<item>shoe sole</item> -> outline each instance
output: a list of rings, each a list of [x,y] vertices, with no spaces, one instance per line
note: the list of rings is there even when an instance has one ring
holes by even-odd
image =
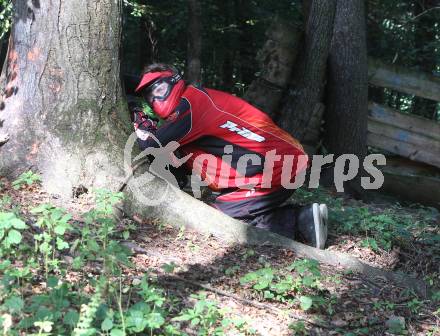
[[[313,211],[313,216],[315,229],[316,248],[324,249],[325,244],[327,236],[327,223],[328,211],[326,205],[324,204],[319,205],[318,203],[313,203],[312,207]]]

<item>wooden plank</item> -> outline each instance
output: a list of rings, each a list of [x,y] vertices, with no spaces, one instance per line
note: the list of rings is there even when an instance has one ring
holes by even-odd
[[[440,101],[440,79],[429,74],[408,69],[392,65],[385,64],[375,59],[369,58],[368,70],[369,80],[370,84],[381,87],[385,87],[402,92],[437,101]]]
[[[400,156],[396,156],[387,156],[386,165],[382,168],[386,168],[387,171],[396,173],[416,176],[420,176],[440,178],[440,169],[431,165],[426,164],[421,162],[417,162]]]
[[[384,184],[380,190],[386,193],[391,194],[399,199],[413,202],[435,207],[440,209],[440,169],[430,165],[395,156],[387,157],[387,165],[380,167],[385,177]]]
[[[384,135],[389,138],[393,139],[402,143],[402,145],[409,144],[413,145],[419,149],[427,152],[431,153],[437,157],[440,152],[440,140],[437,140],[430,137],[391,125],[381,123],[371,119],[368,119],[368,131],[374,134]]]
[[[429,148],[422,148],[419,146],[409,143],[400,141],[396,139],[391,138],[385,135],[376,133],[368,132],[367,141],[368,145],[371,146],[383,149],[389,152],[411,159],[411,160],[423,162],[440,168],[440,156],[438,151],[435,153],[429,151]]]
[[[427,119],[422,117],[404,114],[397,111],[391,108],[385,107],[376,103],[370,102],[368,107],[369,113],[369,119],[386,124],[395,126],[416,133],[422,134],[430,137],[434,139],[440,140],[440,123]]]
[[[403,114],[395,110],[373,103],[369,103],[368,132],[368,145],[380,148],[392,153],[417,161],[440,167],[440,123],[439,123],[415,116]]]

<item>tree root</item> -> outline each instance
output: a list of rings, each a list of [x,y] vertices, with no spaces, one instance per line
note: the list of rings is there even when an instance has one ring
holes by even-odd
[[[266,244],[291,250],[299,256],[314,259],[325,264],[355,271],[363,274],[374,282],[378,278],[382,278],[399,286],[411,289],[425,299],[430,293],[428,285],[423,281],[400,272],[387,271],[370,265],[344,253],[317,249],[292,240],[286,237],[254,227],[230,217],[176,188],[167,186],[164,180],[155,183],[150,189],[146,185],[146,191],[155,189],[164,199],[159,206],[150,206],[141,202],[129,191],[127,200],[124,205],[123,213],[132,218],[136,216],[144,219],[157,219],[178,228],[183,227],[216,237],[228,243],[258,245]]]

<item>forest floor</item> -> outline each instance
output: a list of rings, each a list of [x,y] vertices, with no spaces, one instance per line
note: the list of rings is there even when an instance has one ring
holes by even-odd
[[[414,205],[405,207],[397,203],[367,204],[347,198],[343,199],[323,190],[297,192],[296,202],[303,203],[314,201],[327,202],[330,210],[330,229],[327,249],[347,253],[369,264],[389,270],[400,271],[426,281],[435,291],[429,298],[421,298],[411,291],[379,278],[372,280],[362,275],[300,258],[289,250],[265,246],[232,245],[212,237],[182,228],[176,229],[166,223],[146,222],[136,217],[118,222],[113,230],[118,236],[118,242],[131,249],[131,266],[123,266],[122,283],[147,276],[148,282],[157,287],[168,300],[165,304],[171,317],[180,312],[186,312],[176,322],[186,334],[223,335],[440,335],[440,239],[439,214],[437,210]],[[68,222],[83,228],[85,215],[96,203],[93,195],[86,192],[68,203],[57,197],[43,192],[35,184],[14,189],[9,181],[2,179],[0,211],[13,211],[29,225],[35,228],[36,214],[30,210],[42,204],[51,204],[65,209],[71,216]],[[35,269],[29,281],[30,292],[15,288],[21,295],[23,304],[13,313],[5,313],[12,294],[0,294],[0,323],[3,315],[3,329],[7,317],[12,316],[8,327],[12,334],[25,335],[30,328],[19,321],[36,312],[26,311],[27,298],[50,287],[47,273],[45,283],[42,269]],[[82,283],[83,294],[93,297],[95,291],[80,278],[93,277],[102,266],[99,259],[82,264],[80,269],[68,266],[74,263],[75,254],[71,248],[56,252],[59,256],[58,266],[50,271],[64,282],[71,284],[70,290],[74,290],[76,284]],[[39,326],[38,335],[57,335],[53,324],[46,330],[34,321],[34,327]],[[101,335],[121,335],[110,331],[103,321]],[[70,246],[74,245],[75,234],[65,234],[65,240]],[[172,334],[159,329],[142,334]],[[12,265],[19,268],[22,263],[17,259]],[[60,264],[68,265],[60,272]],[[24,240],[33,238],[23,234]]]

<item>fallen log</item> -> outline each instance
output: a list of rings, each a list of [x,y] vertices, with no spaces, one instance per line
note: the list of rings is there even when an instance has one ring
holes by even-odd
[[[383,278],[400,286],[412,289],[424,298],[428,293],[429,289],[424,281],[414,278],[402,273],[388,271],[374,267],[346,254],[325,250],[320,250],[300,243],[293,240],[246,224],[230,217],[159,179],[148,182],[145,188],[138,186],[135,192],[128,192],[126,201],[124,205],[124,212],[128,214],[138,214],[146,219],[157,219],[178,228],[183,227],[195,230],[202,233],[212,235],[228,243],[257,245],[266,244],[281,247],[291,250],[300,256],[314,259],[322,263],[359,272],[370,278],[374,279],[378,277]],[[144,200],[134,197],[138,190],[149,190],[149,195],[143,195],[153,200],[162,199],[161,204],[154,206],[149,206]],[[127,183],[128,188],[132,188],[133,184]]]

